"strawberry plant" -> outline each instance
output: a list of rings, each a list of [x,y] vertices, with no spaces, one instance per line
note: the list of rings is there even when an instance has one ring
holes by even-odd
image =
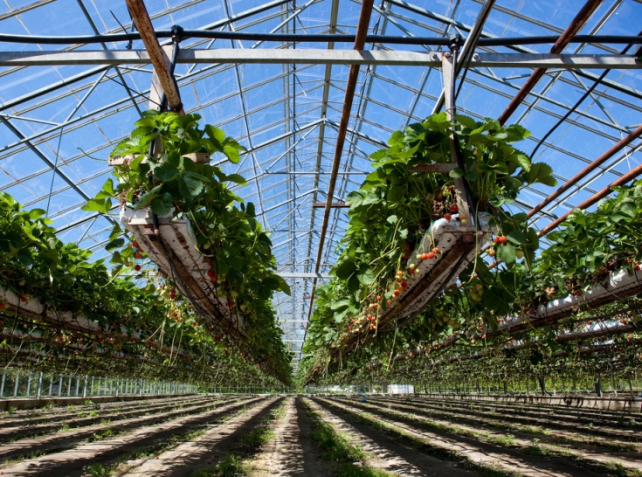
[[[174,377],[193,382],[210,376],[206,369],[217,369],[233,383],[235,372],[256,382],[275,382],[275,376],[287,383],[290,378],[289,356],[281,341],[281,331],[276,327],[265,327],[260,349],[252,350],[210,335],[189,303],[178,294],[172,282],[146,268],[144,273],[117,276],[115,271],[110,271],[102,260],[91,261],[91,253],[74,245],[61,242],[41,210],[26,211],[8,194],[0,192],[0,331],[1,355],[4,362],[19,365],[24,358],[25,366],[59,370],[70,369],[124,376],[137,375]],[[130,263],[128,270],[133,273],[135,262],[145,260],[134,242],[120,250],[121,259]],[[44,308],[44,314],[37,319],[20,309],[32,302]],[[110,246],[123,246],[126,240],[113,231]],[[20,298],[18,306],[12,305],[2,297],[10,293]],[[272,312],[267,303],[260,313],[269,317]],[[260,359],[254,358],[253,351],[262,355]],[[144,285],[140,285],[139,278],[144,278]],[[270,354],[266,360],[263,353]]]
[[[246,326],[247,341],[254,356],[269,356],[266,360],[280,366],[285,357],[277,326],[275,313],[270,304],[273,293],[279,291],[289,294],[289,285],[275,272],[276,262],[271,250],[271,241],[256,218],[255,207],[251,202],[246,204],[229,188],[234,184],[245,185],[245,180],[237,174],[226,175],[219,166],[192,161],[187,155],[194,153],[221,154],[233,163],[238,163],[243,147],[212,125],[199,126],[199,116],[148,111],[135,125],[130,137],[119,143],[111,153],[112,157],[130,157],[130,161],[115,167],[114,175],[118,182],[115,186],[111,178],[107,180],[100,193],[85,205],[85,210],[97,210],[103,212],[111,208],[113,198],[122,205],[136,209],[150,208],[156,215],[187,219],[191,223],[198,250],[208,261],[207,279],[212,282],[218,297],[234,312],[242,315]],[[112,263],[123,264],[122,251],[115,251]],[[148,156],[152,144],[156,144],[162,154]]]
[[[371,154],[374,171],[368,175],[360,188],[348,194],[350,224],[343,241],[343,250],[333,270],[335,281],[322,290],[308,335],[306,350],[314,357],[314,350],[327,349],[332,342],[338,348],[345,337],[356,333],[376,335],[378,316],[404,292],[417,269],[416,262],[441,259],[441,252],[437,247],[416,257],[410,255],[426,233],[437,220],[468,222],[460,213],[454,185],[454,178],[462,178],[468,183],[473,199],[473,213],[485,212],[491,215],[491,224],[501,231],[496,254],[508,267],[514,267],[522,256],[527,268],[533,262],[538,244],[536,232],[527,226],[525,214],[512,214],[506,209],[516,198],[522,187],[533,184],[555,185],[551,168],[543,163],[532,164],[527,156],[514,147],[513,143],[529,136],[528,131],[518,125],[503,127],[493,120],[478,122],[464,116],[456,116],[456,137],[463,155],[464,169],[457,167],[447,173],[421,173],[421,166],[450,164],[450,137],[452,124],[443,113],[394,133],[388,142],[389,147]],[[489,286],[487,290],[483,285],[469,298],[488,310],[489,318],[504,310],[497,308],[506,297],[501,286]],[[432,334],[449,327],[451,321],[437,315],[442,305],[436,305],[422,313],[416,321],[416,335]],[[443,300],[444,304],[460,306],[461,300],[456,294]],[[468,272],[469,277],[476,270],[477,264],[472,263]],[[387,336],[380,340],[393,342],[394,338]],[[379,302],[374,300],[375,295],[384,298]],[[395,334],[402,344],[406,339]]]

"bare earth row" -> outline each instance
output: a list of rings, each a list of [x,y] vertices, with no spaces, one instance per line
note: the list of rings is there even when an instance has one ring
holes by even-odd
[[[595,420],[599,428],[564,419],[562,408],[551,415],[541,410],[524,408],[495,408],[489,405],[471,407],[464,403],[414,397],[371,396],[366,400],[348,396],[203,396],[157,402],[121,410],[119,415],[105,413],[111,420],[96,423],[87,417],[74,417],[75,427],[60,431],[57,416],[50,415],[55,422],[13,427],[21,430],[38,429],[44,431],[41,435],[16,438],[0,445],[1,476],[166,476],[211,477],[228,475],[267,476],[455,476],[642,476],[642,457],[635,430],[617,425],[618,419]]]

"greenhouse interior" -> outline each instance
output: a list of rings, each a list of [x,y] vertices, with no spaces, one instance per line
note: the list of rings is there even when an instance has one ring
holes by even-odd
[[[0,476],[85,477],[128,476],[364,476],[589,476],[642,477],[642,2],[638,0],[116,0],[4,0],[0,16]]]

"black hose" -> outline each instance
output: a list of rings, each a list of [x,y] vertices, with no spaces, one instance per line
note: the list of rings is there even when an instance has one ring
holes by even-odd
[[[270,42],[294,42],[323,43],[327,42],[348,43],[354,43],[355,35],[341,34],[309,34],[305,35],[295,34],[259,33],[201,30],[182,30],[182,39],[194,38],[211,39],[240,40]],[[140,40],[140,33],[121,33],[108,35],[54,36],[44,36],[0,34],[0,42],[30,44],[85,44]],[[451,43],[449,38],[439,37],[413,37],[378,35],[367,35],[365,41],[369,43],[436,46],[447,46]],[[477,45],[483,47],[525,45],[554,44],[560,37],[555,35],[546,36],[489,38],[481,38],[477,41]],[[638,36],[604,35],[576,35],[568,43],[605,44],[642,44],[642,38]],[[155,32],[157,38],[173,38],[176,32],[172,29]]]

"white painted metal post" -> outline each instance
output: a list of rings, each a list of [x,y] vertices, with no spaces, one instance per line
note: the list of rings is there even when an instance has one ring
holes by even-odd
[[[14,385],[14,390],[13,397],[16,398],[17,396],[19,384],[19,380],[20,374],[19,371],[16,375],[16,377]]]
[[[78,397],[79,395],[80,382],[80,378],[81,377],[77,376],[76,381],[76,389],[75,396]]]
[[[92,375],[91,386],[89,393],[90,396],[94,395],[94,379],[95,379]]]
[[[52,395],[53,384],[54,374],[52,373],[50,377],[49,390],[48,396],[51,397]]]
[[[119,397],[119,391],[120,391],[119,387],[120,381],[118,377],[116,380],[116,391],[115,393],[116,397]]]
[[[64,375],[61,375],[59,381],[58,394],[59,398],[62,394],[63,376]]]
[[[30,396],[31,386],[32,377],[32,373],[30,371],[28,378],[27,390],[26,397],[28,397]]]
[[[38,401],[41,397],[41,395],[43,376],[44,372],[40,372],[39,374],[37,388],[36,394],[36,398]]]
[[[85,398],[87,397],[87,391],[88,377],[86,376],[84,377],[83,392],[82,397]]]
[[[3,372],[2,379],[0,386],[0,398],[1,400],[4,396],[4,390],[6,378],[6,372]]]
[[[98,396],[102,395],[100,394],[101,392],[100,388],[101,386],[101,382],[102,378],[99,377],[98,381],[97,392],[96,390],[96,395]]]
[[[71,395],[71,391],[72,377],[70,376],[69,375],[68,380],[67,397],[70,397]]]

